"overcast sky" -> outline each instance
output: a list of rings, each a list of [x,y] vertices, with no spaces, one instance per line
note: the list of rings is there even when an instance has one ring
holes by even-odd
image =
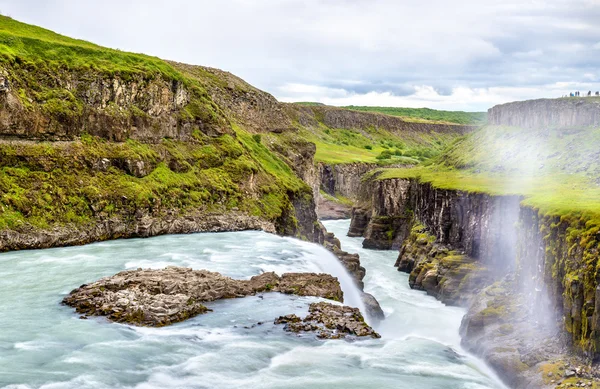
[[[498,103],[540,97],[556,97],[575,90],[600,90],[600,0],[462,0],[458,1],[438,0],[186,0],[0,0],[0,12],[22,21],[42,26],[63,34],[119,49],[145,53],[182,62],[210,66],[228,70],[283,101],[317,101],[333,105],[368,105],[422,107],[456,110],[484,110]]]

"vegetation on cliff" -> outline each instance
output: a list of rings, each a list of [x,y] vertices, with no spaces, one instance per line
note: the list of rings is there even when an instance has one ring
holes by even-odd
[[[228,86],[232,79],[201,67],[188,68],[153,57],[105,48],[0,16],[0,75],[10,80],[10,91],[0,95],[3,116],[17,124],[4,127],[0,136],[0,230],[27,231],[67,226],[85,226],[115,218],[125,221],[146,215],[183,217],[187,214],[236,212],[274,222],[290,233],[297,231],[295,207],[302,203],[310,210],[311,190],[273,150],[226,105],[220,103],[214,89],[215,84]],[[234,91],[248,92],[237,83]],[[13,130],[22,125],[22,132]]]
[[[600,353],[600,313],[597,308],[597,281],[600,253],[600,168],[598,164],[600,145],[600,131],[597,127],[528,129],[503,126],[488,126],[457,141],[440,155],[431,166],[408,169],[387,169],[374,173],[379,180],[395,178],[409,178],[431,183],[435,188],[499,195],[520,195],[524,206],[520,211],[519,233],[534,242],[529,250],[527,243],[517,257],[517,276],[525,277],[524,282],[531,283],[531,272],[544,279],[546,288],[560,315],[570,343],[577,349],[593,355]],[[535,264],[541,254],[541,265]],[[483,309],[482,314],[491,313]]]
[[[379,113],[353,111],[317,105],[280,104],[273,97],[225,71],[165,61],[154,57],[106,48],[0,16],[0,76],[9,80],[10,88],[0,94],[0,219],[0,229],[23,232],[60,227],[80,228],[112,220],[132,221],[145,217],[185,217],[190,214],[220,214],[230,212],[256,217],[275,223],[281,232],[299,234],[298,217],[304,216],[306,225],[312,225],[312,191],[301,178],[309,179],[314,160],[329,163],[365,162],[408,165],[423,164],[435,157],[460,135],[472,131],[473,127],[407,120]]]
[[[429,123],[445,123],[469,125],[484,125],[487,120],[487,112],[481,112],[447,111],[427,108],[384,107],[378,106],[351,106],[341,107],[346,109],[358,111],[382,113],[387,115],[400,117],[407,121]],[[295,104],[312,107],[317,107],[324,106],[325,104],[314,102],[295,102]]]

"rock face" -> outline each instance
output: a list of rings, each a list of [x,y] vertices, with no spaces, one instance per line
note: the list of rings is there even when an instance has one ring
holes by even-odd
[[[409,181],[401,180],[377,180],[377,175],[373,175],[362,183],[360,205],[353,208],[352,218],[349,236],[364,236],[363,247],[373,249],[398,249],[408,235],[412,217],[408,209],[409,195]]]
[[[162,270],[131,270],[122,272],[76,289],[63,299],[64,304],[74,307],[78,313],[87,316],[105,316],[110,320],[117,322],[145,326],[166,326],[192,317],[207,311],[203,303],[225,298],[242,297],[260,292],[278,292],[303,296],[316,296],[343,302],[343,294],[336,278],[326,274],[302,273],[286,273],[280,277],[274,273],[264,273],[247,280],[235,280],[215,272],[176,267],[169,267]]]
[[[517,288],[514,275],[510,275],[486,288],[477,295],[462,322],[461,328],[462,344],[467,349],[483,358],[511,388],[543,388],[553,380],[560,382],[562,377],[557,375],[550,378],[546,375],[548,365],[561,358],[567,358],[557,322],[543,317],[534,315],[529,310],[530,304],[522,294],[514,293]]]
[[[73,140],[85,133],[114,141],[123,141],[130,139],[155,142],[165,137],[183,140],[190,139],[193,131],[198,130],[210,136],[220,135],[228,132],[225,118],[214,121],[189,118],[178,114],[191,103],[189,90],[180,82],[169,80],[159,76],[148,78],[140,75],[128,78],[78,73],[63,74],[59,80],[54,73],[46,78],[60,83],[66,94],[70,93],[72,98],[62,99],[63,104],[72,104],[74,115],[62,115],[57,111],[56,116],[50,115],[48,109],[53,101],[47,102],[38,109],[36,101],[30,100],[28,109],[16,91],[6,90],[0,105],[0,136],[44,140]],[[19,76],[19,70],[14,69],[15,76]]]
[[[325,339],[338,339],[350,337],[363,337],[380,338],[379,334],[366,324],[363,317],[358,309],[350,307],[323,302],[313,303],[309,306],[309,315],[302,319],[293,314],[279,317],[275,320],[275,324],[283,324],[286,331],[297,333],[310,332],[315,332],[318,338]]]
[[[364,231],[364,247],[385,248],[400,247],[409,234],[414,216],[435,237],[437,242],[462,251],[470,257],[477,258],[487,265],[508,269],[514,267],[515,249],[517,240],[514,225],[518,221],[520,197],[516,196],[495,196],[457,191],[438,189],[427,183],[420,183],[416,180],[393,179],[379,180],[375,177],[363,184],[371,187],[372,195],[367,204],[371,205],[371,213],[367,226]],[[364,214],[357,208],[353,216],[357,221],[352,223],[358,231],[364,224]]]
[[[600,289],[595,270],[600,254],[600,237],[596,224],[585,217],[566,217],[544,216],[538,211],[520,203],[521,198],[514,196],[498,196],[439,189],[415,180],[383,184],[375,180],[367,184],[380,186],[373,191],[385,195],[378,200],[378,216],[398,217],[403,215],[402,206],[413,216],[405,221],[412,227],[404,239],[396,265],[402,271],[410,272],[409,283],[414,289],[422,289],[448,303],[469,306],[468,314],[463,321],[461,331],[465,348],[483,357],[513,388],[545,387],[551,380],[541,380],[540,371],[559,359],[576,359],[575,354],[597,359],[600,348]],[[406,226],[401,226],[391,236],[404,236]],[[357,227],[363,227],[363,222],[356,222]],[[556,383],[566,378],[561,376]]]
[[[321,189],[330,195],[334,196],[338,194],[351,199],[355,199],[357,197],[362,177],[365,173],[378,167],[376,164],[358,163],[330,165],[319,162],[318,167],[319,172]]]
[[[600,125],[600,99],[593,97],[583,98],[542,99],[516,102],[494,106],[488,110],[488,124],[497,125],[513,126],[525,128],[564,128],[596,126]]]
[[[213,214],[193,213],[183,216],[163,216],[157,217],[141,212],[129,220],[115,217],[92,224],[86,227],[57,227],[46,230],[35,230],[24,232],[6,230],[0,231],[0,252],[12,250],[31,249],[37,249],[85,244],[99,241],[122,238],[147,237],[160,235],[202,232],[214,232],[252,230],[261,230],[274,233],[277,231],[275,224],[258,218],[232,212],[227,214]]]
[[[352,237],[360,237],[364,236],[366,230],[369,224],[370,219],[371,215],[371,211],[370,207],[362,205],[364,206],[353,206],[351,213],[351,222],[347,236]]]
[[[468,306],[472,300],[474,295],[484,287],[490,284],[495,277],[475,259],[466,255],[460,251],[452,250],[447,247],[436,242],[436,238],[428,233],[425,227],[417,223],[413,227],[410,234],[403,244],[396,265],[399,271],[410,273],[409,280],[409,286],[414,289],[423,290],[447,304],[463,306]]]

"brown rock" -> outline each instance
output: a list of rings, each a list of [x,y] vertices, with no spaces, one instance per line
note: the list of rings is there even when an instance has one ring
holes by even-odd
[[[327,274],[301,273],[288,273],[280,277],[274,273],[264,273],[247,280],[235,280],[215,272],[177,267],[170,267],[160,270],[128,270],[81,287],[73,291],[62,300],[64,304],[74,307],[78,313],[88,316],[105,316],[111,321],[146,326],[166,326],[209,311],[202,303],[220,299],[241,297],[267,291],[278,291],[284,293],[328,298],[343,302],[343,294],[337,279]]]
[[[288,315],[280,317],[275,320],[275,324],[285,324],[284,330],[297,333],[306,332],[313,332],[317,333],[317,337],[323,339],[336,339],[345,338],[349,336],[356,337],[365,337],[380,338],[380,335],[373,330],[364,320],[363,316],[357,308],[323,302],[312,303],[309,308],[309,315],[302,319],[295,315]]]

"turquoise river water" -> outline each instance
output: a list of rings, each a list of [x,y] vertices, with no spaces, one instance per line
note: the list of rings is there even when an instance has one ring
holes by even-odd
[[[345,237],[349,220],[325,222],[326,227],[339,237],[345,250],[359,253],[366,270],[365,289],[379,300],[387,316],[376,328],[383,338],[374,340],[350,341],[339,340],[323,341],[287,333],[272,323],[277,316],[291,313],[304,314],[309,303],[319,299],[272,294],[215,302],[208,305],[215,311],[166,328],[139,328],[112,323],[100,318],[81,320],[72,309],[59,303],[67,293],[80,285],[131,268],[161,268],[172,265],[212,270],[236,278],[247,278],[265,271],[281,273],[302,271],[331,273],[340,279],[347,304],[360,307],[358,292],[343,268],[329,252],[317,245],[256,231],[162,236],[153,238],[110,241],[75,247],[3,253],[0,257],[0,388],[64,388],[207,388],[323,388],[478,389],[503,387],[483,363],[461,350],[458,330],[464,310],[445,306],[433,298],[408,287],[407,276],[393,268],[398,251],[377,251],[361,249],[361,239]]]

